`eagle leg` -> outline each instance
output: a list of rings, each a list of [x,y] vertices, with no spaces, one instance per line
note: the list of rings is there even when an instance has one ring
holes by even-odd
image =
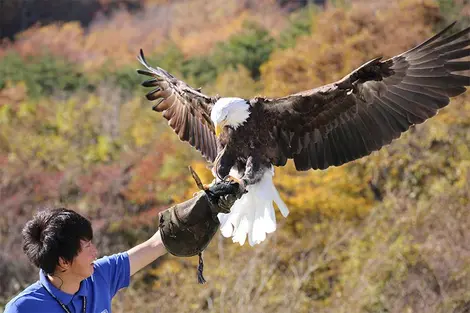
[[[252,156],[251,156],[247,158],[247,162],[246,162],[244,175],[241,180],[242,182],[242,186],[252,185],[258,183],[262,178],[264,174],[265,170],[265,168],[269,168],[271,164],[262,164],[261,160]]]

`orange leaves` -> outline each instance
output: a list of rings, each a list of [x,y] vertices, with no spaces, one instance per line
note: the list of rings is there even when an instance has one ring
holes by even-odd
[[[165,33],[165,27],[161,27],[164,22],[164,12],[160,10],[158,11],[151,11],[145,14],[139,15],[133,15],[125,11],[121,11],[117,13],[109,20],[97,23],[91,25],[89,35],[85,38],[83,50],[88,56],[84,65],[85,69],[91,70],[102,65],[108,61],[113,65],[117,67],[134,63],[139,50],[141,48],[148,53],[152,53],[168,39]],[[150,14],[155,12],[155,15]]]
[[[104,17],[96,18],[86,30],[77,22],[71,22],[40,27],[33,27],[20,34],[17,41],[0,50],[0,55],[4,54],[4,50],[14,49],[22,55],[35,55],[46,51],[80,64],[88,71],[92,71],[106,63],[119,67],[124,65],[135,64],[135,58],[140,48],[150,54],[161,50],[170,42],[175,42],[187,57],[209,53],[217,42],[226,40],[241,29],[244,21],[248,19],[254,19],[274,33],[280,30],[285,20],[284,16],[274,0],[267,0],[259,1],[247,8],[243,1],[238,2],[219,0],[215,1],[199,0],[175,2],[171,1],[153,0],[147,1],[141,12],[136,13],[130,13],[124,10],[116,11],[110,18]],[[103,0],[102,4],[109,2]]]
[[[84,31],[78,22],[68,22],[70,23],[56,24],[40,27],[33,27],[20,34],[12,47],[16,51],[23,56],[34,55],[49,52],[57,56],[61,56],[73,62],[80,62],[84,60],[83,49],[85,36]]]
[[[431,27],[438,17],[438,9],[434,3],[430,1],[407,0],[394,4],[375,12],[368,6],[354,6],[350,10],[340,9],[330,9],[321,14],[315,15],[311,35],[300,37],[294,48],[274,53],[269,61],[264,64],[261,69],[263,82],[265,86],[265,93],[270,96],[279,96],[308,89],[337,80],[368,60],[381,55],[387,58],[404,51],[419,43],[431,34]],[[401,25],[413,25],[413,27],[405,27]],[[402,15],[403,10],[408,13]]]
[[[182,23],[179,27],[177,26],[172,30],[170,36],[173,41],[178,43],[185,55],[197,55],[208,54],[218,41],[224,41],[234,34],[241,30],[243,23],[248,16],[248,12],[242,12],[229,20],[220,20],[212,22],[195,23],[194,27],[190,28],[186,25]],[[211,15],[208,11],[207,15]]]
[[[162,187],[165,187],[159,176],[159,172],[163,163],[164,153],[161,151],[155,149],[153,152],[143,157],[141,161],[139,162],[132,168],[130,173],[132,177],[128,185],[123,192],[123,193],[129,200],[138,204],[143,204],[147,202],[151,203],[155,201],[157,191]]]
[[[25,100],[27,91],[26,85],[23,83],[13,84],[8,82],[5,88],[0,89],[0,111],[3,106],[7,105],[14,109],[21,101]],[[1,121],[1,116],[0,119]]]
[[[243,22],[249,19],[253,19],[274,33],[280,30],[285,20],[282,12],[279,8],[274,0],[267,0],[257,1],[248,6],[244,1],[206,0],[195,0],[176,3],[172,6],[171,32],[170,38],[177,43],[186,55],[190,55],[208,53],[218,41],[225,41],[232,35],[242,29]]]
[[[166,205],[176,201],[183,201],[187,192],[188,186],[194,186],[194,183],[189,181],[190,175],[187,165],[192,161],[194,151],[192,151],[188,144],[180,142],[174,134],[168,130],[164,132],[153,147],[143,156],[141,160],[134,162],[129,174],[130,180],[123,193],[128,200],[137,204],[154,204],[158,203]]]

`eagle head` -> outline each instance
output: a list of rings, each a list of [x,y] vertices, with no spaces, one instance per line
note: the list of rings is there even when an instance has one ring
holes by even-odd
[[[211,112],[211,118],[216,128],[216,134],[218,137],[225,125],[226,126],[236,129],[244,123],[248,118],[250,114],[250,104],[245,100],[241,98],[228,97],[226,98],[220,98],[214,105]]]

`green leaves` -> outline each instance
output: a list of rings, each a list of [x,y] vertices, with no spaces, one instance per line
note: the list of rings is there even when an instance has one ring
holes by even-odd
[[[189,84],[193,85],[193,87],[198,88],[206,85],[212,82],[216,79],[219,72],[220,71],[211,59],[210,56],[195,56],[184,61],[182,65],[182,72],[185,79],[187,79]]]
[[[17,55],[10,53],[0,60],[0,89],[6,86],[7,80],[16,83],[23,81],[26,84],[29,96],[33,98],[37,98],[51,95],[55,91],[73,92],[81,88],[85,88],[88,84],[87,80],[83,75],[72,63],[60,58],[54,57],[50,55],[31,57],[24,59]]]
[[[278,48],[284,49],[292,47],[296,45],[296,40],[299,36],[306,35],[310,34],[311,32],[314,18],[317,11],[316,6],[310,5],[303,9],[295,12],[290,16],[289,21],[289,25],[280,33],[278,41]]]
[[[268,60],[275,47],[275,41],[274,39],[265,28],[256,23],[247,20],[244,25],[242,32],[229,38],[230,39],[226,42],[219,43],[216,47],[213,55],[214,61],[218,68],[224,69],[228,67],[235,68],[240,64],[247,68],[250,72],[253,78],[257,79],[260,75],[260,66]]]
[[[141,67],[137,60],[131,66],[117,67],[110,61],[97,70],[97,72],[91,74],[92,78],[91,80],[94,86],[94,88],[105,81],[127,92],[137,91],[141,93],[143,91],[139,87],[142,81],[143,81],[142,76],[136,73],[136,69],[141,68]],[[149,53],[152,51],[144,51],[149,64],[155,67],[161,67],[176,76],[181,76],[181,74],[184,56],[180,49],[173,43],[170,43],[162,52],[156,53]]]

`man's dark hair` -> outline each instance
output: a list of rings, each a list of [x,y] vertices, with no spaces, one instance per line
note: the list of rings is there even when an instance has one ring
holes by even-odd
[[[28,222],[23,229],[22,233],[23,239],[23,250],[31,262],[43,270],[48,274],[53,274],[57,265],[59,265],[60,256],[65,261],[72,262],[73,258],[79,253],[81,249],[80,240],[92,240],[93,234],[91,224],[86,218],[71,210],[63,208],[55,209],[42,211],[36,214],[33,219]]]

